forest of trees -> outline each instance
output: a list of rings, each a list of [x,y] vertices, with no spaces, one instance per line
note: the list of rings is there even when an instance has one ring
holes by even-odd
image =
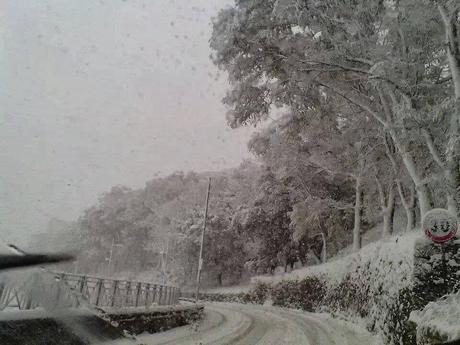
[[[78,222],[82,236],[92,249],[83,260],[82,269],[103,272],[105,268],[93,266],[94,259],[104,260],[112,242],[122,243],[112,267],[120,272],[136,266],[141,273],[162,267],[168,278],[183,284],[192,284],[196,270],[207,177],[213,177],[204,265],[207,284],[219,285],[239,282],[250,274],[273,272],[275,266],[290,266],[295,260],[307,264],[308,255],[318,258],[321,240],[315,234],[323,233],[330,245],[329,256],[350,244],[354,250],[359,250],[363,233],[377,223],[382,223],[382,237],[413,229],[425,212],[434,207],[443,207],[458,215],[460,198],[459,135],[460,105],[460,41],[459,6],[457,1],[409,0],[391,1],[359,0],[354,1],[278,0],[236,0],[233,6],[222,10],[214,21],[211,42],[214,63],[228,74],[230,83],[228,94],[223,101],[228,107],[227,122],[232,127],[255,125],[258,130],[247,145],[255,159],[231,170],[209,173],[177,173],[150,181],[139,191],[117,186],[101,197],[99,204],[88,209]],[[397,209],[405,216],[406,226],[396,230],[393,221]]]
[[[152,279],[172,281],[182,284],[193,284],[196,275],[200,238],[203,225],[203,214],[208,177],[212,177],[204,256],[204,281],[209,285],[219,285],[237,283],[252,274],[271,273],[278,266],[288,266],[299,260],[305,264],[309,253],[317,258],[321,250],[321,239],[308,240],[308,232],[295,232],[305,220],[300,218],[308,211],[295,206],[303,195],[297,180],[293,176],[279,177],[269,164],[256,164],[247,160],[237,168],[213,173],[176,173],[149,181],[141,191],[116,186],[102,196],[98,204],[86,210],[78,224],[86,249],[80,258],[79,269],[86,272],[111,275],[115,274],[147,275]],[[309,230],[327,232],[331,243],[331,254],[349,243],[348,234],[352,226],[351,213],[344,210],[333,213],[312,215]],[[313,187],[317,194],[332,195],[336,197],[352,194],[352,189],[345,190],[340,181],[323,181],[319,178]],[[109,273],[107,260],[112,249],[113,262]]]

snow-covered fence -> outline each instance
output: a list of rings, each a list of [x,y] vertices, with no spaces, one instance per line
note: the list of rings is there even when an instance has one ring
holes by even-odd
[[[149,306],[153,304],[162,305],[172,305],[177,304],[180,295],[180,291],[178,287],[137,281],[120,280],[109,278],[86,275],[63,273],[58,272],[54,274],[54,278],[61,281],[73,291],[85,297],[89,303],[96,306],[111,307],[130,307]]]
[[[30,275],[25,279],[20,279],[13,281],[8,281],[4,279],[0,280],[0,312],[13,305],[17,306],[20,309],[35,309],[39,304],[30,297],[30,286],[33,286],[36,280],[34,275]]]
[[[120,280],[109,278],[60,272],[43,271],[31,273],[0,282],[0,311],[13,304],[20,309],[33,309],[39,305],[48,309],[53,309],[77,307],[83,304],[88,304],[101,307],[121,308],[126,307],[138,307],[156,305],[177,305],[181,290],[177,287],[137,281]]]

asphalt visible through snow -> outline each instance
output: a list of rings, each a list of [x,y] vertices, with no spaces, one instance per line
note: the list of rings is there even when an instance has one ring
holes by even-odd
[[[255,345],[365,345],[375,344],[376,340],[364,329],[346,322],[332,318],[326,314],[306,313],[301,311],[265,306],[219,303],[210,303],[205,305],[205,313],[203,319],[197,324],[180,327],[161,333],[150,335],[139,335],[135,344],[150,345]]]

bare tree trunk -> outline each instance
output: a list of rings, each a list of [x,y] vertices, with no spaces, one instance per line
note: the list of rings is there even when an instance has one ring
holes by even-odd
[[[364,160],[360,158],[359,167],[359,171],[357,177],[356,175],[355,194],[354,219],[353,238],[353,251],[356,252],[360,250],[362,245],[361,238],[361,227],[362,205],[362,178],[364,167]]]
[[[427,129],[423,129],[422,132],[425,142],[434,161],[438,166],[440,168],[445,179],[447,189],[446,192],[446,207],[451,213],[456,215],[458,211],[457,202],[458,204],[457,192],[459,181],[459,177],[458,161],[454,158],[457,156],[454,152],[458,152],[456,140],[458,142],[458,127],[456,123],[458,121],[452,116],[449,131],[450,144],[449,142],[446,148],[446,161],[442,159],[438,149],[436,147],[431,135]]]
[[[401,202],[406,214],[406,228],[405,232],[411,231],[415,226],[416,219],[415,208],[415,191],[413,185],[411,184],[409,199],[408,201],[404,194],[403,187],[401,182],[397,177],[395,181]],[[393,150],[390,146],[389,138],[385,138],[384,143],[385,143],[386,153],[392,165],[394,176],[398,177],[398,175],[400,172],[398,165],[395,159]],[[393,209],[393,213],[392,218],[394,215],[394,206]]]
[[[386,195],[381,183],[377,177],[376,179],[378,189],[381,208],[383,218],[383,222],[382,237],[386,237],[390,236],[393,232],[394,205],[395,200],[394,183],[392,179],[388,186],[388,191]]]
[[[397,144],[400,149],[401,154],[404,165],[415,186],[416,191],[419,202],[420,214],[423,219],[424,214],[428,212],[431,208],[431,202],[429,193],[427,187],[420,177],[417,172],[415,163],[410,153],[406,151],[402,145]]]
[[[390,124],[388,127],[388,132],[400,154],[405,168],[408,174],[415,186],[418,199],[421,217],[431,209],[431,199],[426,185],[418,173],[414,159],[404,143],[400,139],[394,128],[391,124],[392,112],[387,100],[383,95],[383,91],[379,88],[379,94],[387,120]],[[394,94],[390,98],[395,99]],[[390,95],[392,94],[390,90]]]
[[[421,218],[426,213],[432,208],[431,198],[426,185],[422,180],[418,174],[414,160],[411,154],[405,150],[404,146],[400,144],[396,135],[391,135],[400,153],[405,167],[413,183],[414,183],[419,203],[420,212]],[[390,130],[390,134],[395,131]]]
[[[452,10],[452,13],[448,13],[446,9],[442,4],[438,4],[438,9],[441,15],[444,25],[446,37],[447,52],[447,56],[452,77],[456,99],[459,100],[460,98],[460,58],[459,33],[457,27],[457,20],[460,9],[458,5]]]
[[[449,189],[447,197],[447,207],[448,211],[454,215],[458,215],[458,196],[457,198],[458,191],[457,193],[458,185],[458,177],[459,173],[458,171],[458,167],[456,167],[456,171],[455,175],[449,168],[450,181],[449,185]]]
[[[386,237],[391,236],[393,233],[393,225],[395,209],[395,196],[393,183],[391,183],[391,184],[388,196],[387,206],[384,215],[384,231],[383,236]]]
[[[409,200],[407,200],[403,190],[401,182],[398,179],[396,182],[399,194],[401,201],[402,204],[406,214],[406,230],[404,231],[408,232],[412,230],[415,226],[415,193],[413,188],[411,188],[410,193]]]
[[[442,166],[444,171],[444,175],[447,181],[448,188],[447,195],[447,209],[455,215],[458,215],[459,200],[458,191],[460,184],[460,169],[458,159],[460,153],[459,132],[460,110],[460,52],[459,33],[457,23],[457,19],[460,12],[460,6],[455,6],[450,14],[443,5],[438,4],[438,9],[441,15],[443,21],[446,37],[447,55],[454,88],[455,102],[454,112],[451,116],[449,127],[449,140],[446,151],[446,163]]]

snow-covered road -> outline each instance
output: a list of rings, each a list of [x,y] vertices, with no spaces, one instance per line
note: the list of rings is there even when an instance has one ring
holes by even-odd
[[[265,306],[219,303],[206,304],[204,319],[199,324],[181,327],[166,332],[150,335],[139,335],[136,343],[146,345],[174,344],[181,345],[251,345],[255,344],[262,345],[335,345],[368,345],[376,343],[375,339],[364,329],[332,318],[325,314],[317,314]]]

